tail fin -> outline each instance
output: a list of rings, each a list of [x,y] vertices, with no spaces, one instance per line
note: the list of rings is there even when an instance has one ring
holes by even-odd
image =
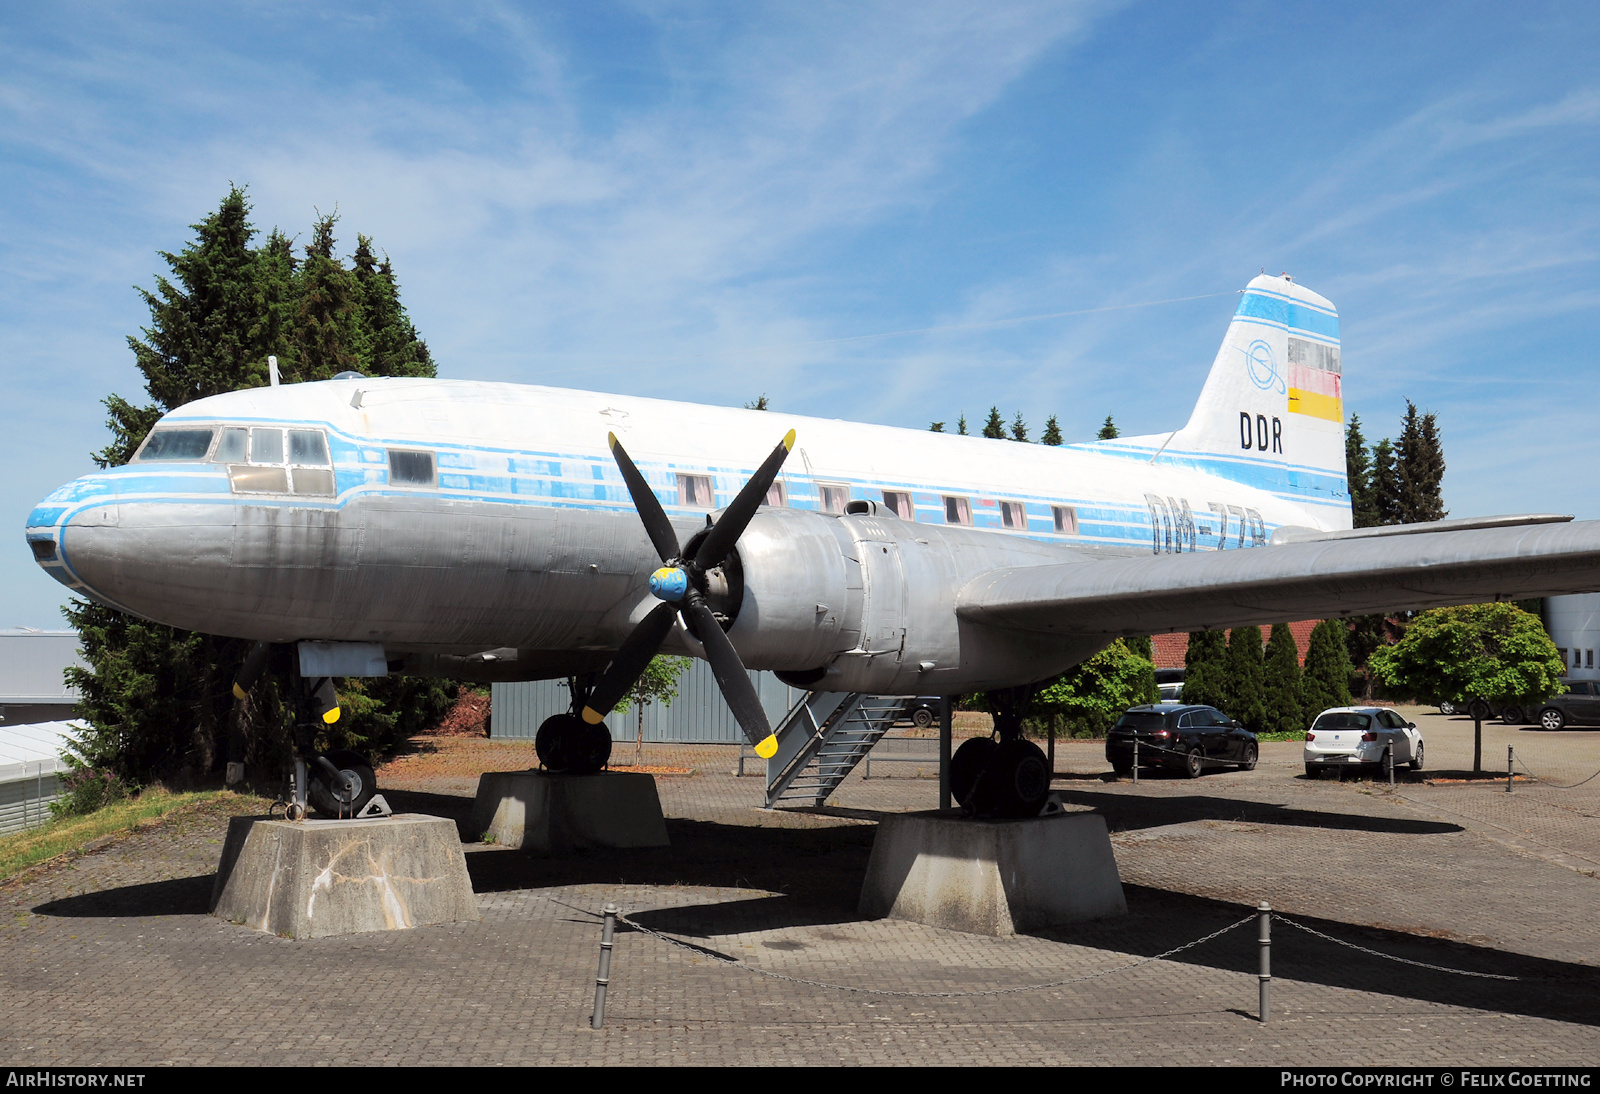
[[[1262,276],[1253,279],[1243,293],[1188,424],[1167,438],[1131,438],[1121,443],[1137,448],[1156,441],[1162,463],[1185,465],[1312,504],[1342,509],[1348,522],[1349,504],[1344,445],[1338,312],[1329,301],[1284,277]]]

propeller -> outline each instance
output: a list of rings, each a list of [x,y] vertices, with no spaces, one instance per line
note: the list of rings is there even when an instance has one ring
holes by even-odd
[[[681,615],[686,626],[701,641],[717,682],[737,721],[762,759],[772,758],[778,746],[763,708],[739,656],[706,601],[706,574],[724,561],[759,508],[796,440],[791,429],[699,542],[692,557],[687,557],[661,504],[613,432],[607,441],[648,535],[663,563],[649,578],[650,592],[661,600],[629,634],[593,688],[581,716],[586,723],[599,724],[640,677],[672,629],[675,615]]]
[[[252,646],[240,668],[232,687],[233,694],[241,701],[247,699],[247,694],[257,681],[268,663],[273,645],[265,641],[257,641]],[[309,693],[317,714],[325,724],[332,725],[339,720],[341,712],[331,678],[321,678]]]

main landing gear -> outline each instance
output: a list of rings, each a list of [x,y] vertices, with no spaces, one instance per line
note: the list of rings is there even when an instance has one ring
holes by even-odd
[[[1032,686],[989,692],[986,697],[995,720],[995,737],[969,739],[955,753],[950,762],[950,785],[952,794],[967,816],[999,818],[1025,818],[1039,815],[1049,796],[1051,773],[1044,752],[1022,736],[1022,720],[1034,692]]]
[[[600,771],[608,762],[612,747],[610,731],[603,721],[591,724],[575,713],[562,713],[548,718],[540,726],[536,734],[535,749],[541,763],[551,773],[574,775],[587,775]],[[592,680],[571,679],[568,684],[573,696],[574,710],[585,710],[592,687]]]

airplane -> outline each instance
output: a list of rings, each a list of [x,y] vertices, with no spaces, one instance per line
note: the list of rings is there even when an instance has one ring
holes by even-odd
[[[1049,791],[1043,754],[1020,734],[1030,690],[1126,635],[1215,628],[1600,590],[1600,524],[1544,513],[1353,530],[1345,466],[1339,320],[1332,303],[1284,276],[1259,276],[1247,284],[1187,424],[1168,433],[1056,447],[543,386],[346,374],[320,381],[241,390],[194,401],[163,416],[128,464],[78,478],[38,502],[25,531],[37,564],[80,596],[175,627],[255,641],[235,686],[241,698],[276,651],[297,650],[307,725],[338,718],[331,677],[411,672],[485,681],[569,678],[574,708],[540,726],[536,748],[547,769],[579,774],[601,769],[611,746],[602,720],[657,652],[705,657],[757,754],[770,757],[777,745],[746,670],[772,670],[793,687],[882,694],[989,694],[999,740],[967,742],[951,763],[951,788],[965,807],[992,815],[1033,815]],[[372,795],[370,767],[321,755],[299,732],[292,811],[354,809]]]

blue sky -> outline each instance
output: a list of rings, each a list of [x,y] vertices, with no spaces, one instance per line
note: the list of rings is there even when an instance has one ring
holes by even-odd
[[[233,181],[249,187],[256,225],[305,235],[317,210],[338,210],[345,249],[363,231],[393,258],[408,308],[446,376],[547,383],[738,405],[760,394],[795,412],[912,426],[1021,408],[1036,432],[1056,412],[1069,439],[1087,439],[1108,412],[1127,433],[1161,432],[1185,421],[1243,284],[1262,269],[1290,272],[1341,309],[1347,402],[1373,437],[1395,432],[1407,397],[1439,416],[1448,462],[1445,502],[1454,515],[1542,510],[1600,517],[1595,323],[1600,306],[1600,10],[1579,4],[924,3],[324,4],[12,4],[0,9],[0,372],[6,393],[0,516],[0,625],[60,626],[58,587],[32,565],[20,528],[35,499],[91,466],[87,453],[105,443],[103,395],[142,395],[126,340],[149,318],[132,286],[148,286]]]

